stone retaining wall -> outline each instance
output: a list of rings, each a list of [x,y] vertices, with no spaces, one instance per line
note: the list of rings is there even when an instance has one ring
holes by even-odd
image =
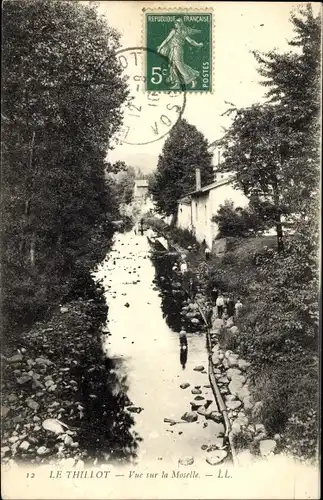
[[[244,459],[248,456],[256,455],[267,456],[275,452],[279,436],[275,434],[275,439],[268,436],[265,427],[262,423],[253,423],[257,421],[257,414],[262,403],[253,401],[248,385],[248,372],[250,367],[250,363],[242,359],[236,354],[229,350],[224,352],[218,342],[218,335],[222,326],[222,319],[217,319],[213,324],[213,329],[210,333],[212,358],[212,369],[220,392],[225,404],[230,424],[230,436],[233,446],[238,453],[237,457],[239,462],[239,451],[243,451]]]

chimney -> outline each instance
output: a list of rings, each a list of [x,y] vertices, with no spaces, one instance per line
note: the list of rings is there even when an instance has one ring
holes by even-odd
[[[201,189],[201,173],[199,168],[196,168],[195,173],[196,171],[196,191],[200,191]]]

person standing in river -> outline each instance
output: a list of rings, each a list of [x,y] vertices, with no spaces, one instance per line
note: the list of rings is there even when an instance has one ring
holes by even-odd
[[[182,327],[179,333],[180,345],[181,349],[186,349],[187,347],[187,335],[185,329]]]
[[[140,222],[140,231],[142,236],[144,234],[144,230],[143,228],[144,222],[143,217]]]
[[[186,343],[186,346],[181,346],[180,351],[180,362],[183,370],[184,370],[186,365],[188,354],[188,348]]]

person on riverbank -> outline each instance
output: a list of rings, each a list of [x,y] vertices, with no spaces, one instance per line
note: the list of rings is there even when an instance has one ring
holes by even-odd
[[[210,249],[207,246],[204,251],[205,259],[207,262],[210,259],[211,253]]]
[[[239,316],[243,307],[243,305],[239,297],[235,305],[235,313],[237,317]]]
[[[228,297],[228,299],[226,305],[227,313],[229,318],[234,316],[235,312],[235,302],[233,299],[233,297],[231,293]]]
[[[219,294],[216,301],[217,314],[218,318],[220,318],[221,320],[224,310],[224,305],[225,305],[224,301],[224,297],[221,292]]]
[[[212,302],[207,301],[205,304],[205,311],[206,309],[205,315],[207,322],[209,328],[212,328],[213,321],[213,317],[214,313],[213,311]]]
[[[182,261],[180,265],[180,268],[181,272],[183,275],[187,272],[188,268],[186,260],[185,255],[182,256]]]
[[[189,280],[189,293],[192,300],[194,300],[196,296],[197,292],[197,285],[193,278],[191,277]]]
[[[212,288],[211,295],[212,301],[215,306],[216,302],[216,301],[219,294],[219,290],[215,286]]]

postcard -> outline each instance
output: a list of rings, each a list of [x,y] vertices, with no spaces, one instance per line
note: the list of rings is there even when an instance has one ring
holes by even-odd
[[[3,3],[2,158],[2,315],[3,339],[1,405],[2,435],[2,497],[6,499],[319,499],[319,241],[321,34],[321,7],[320,3],[290,2],[107,1],[17,0]]]

